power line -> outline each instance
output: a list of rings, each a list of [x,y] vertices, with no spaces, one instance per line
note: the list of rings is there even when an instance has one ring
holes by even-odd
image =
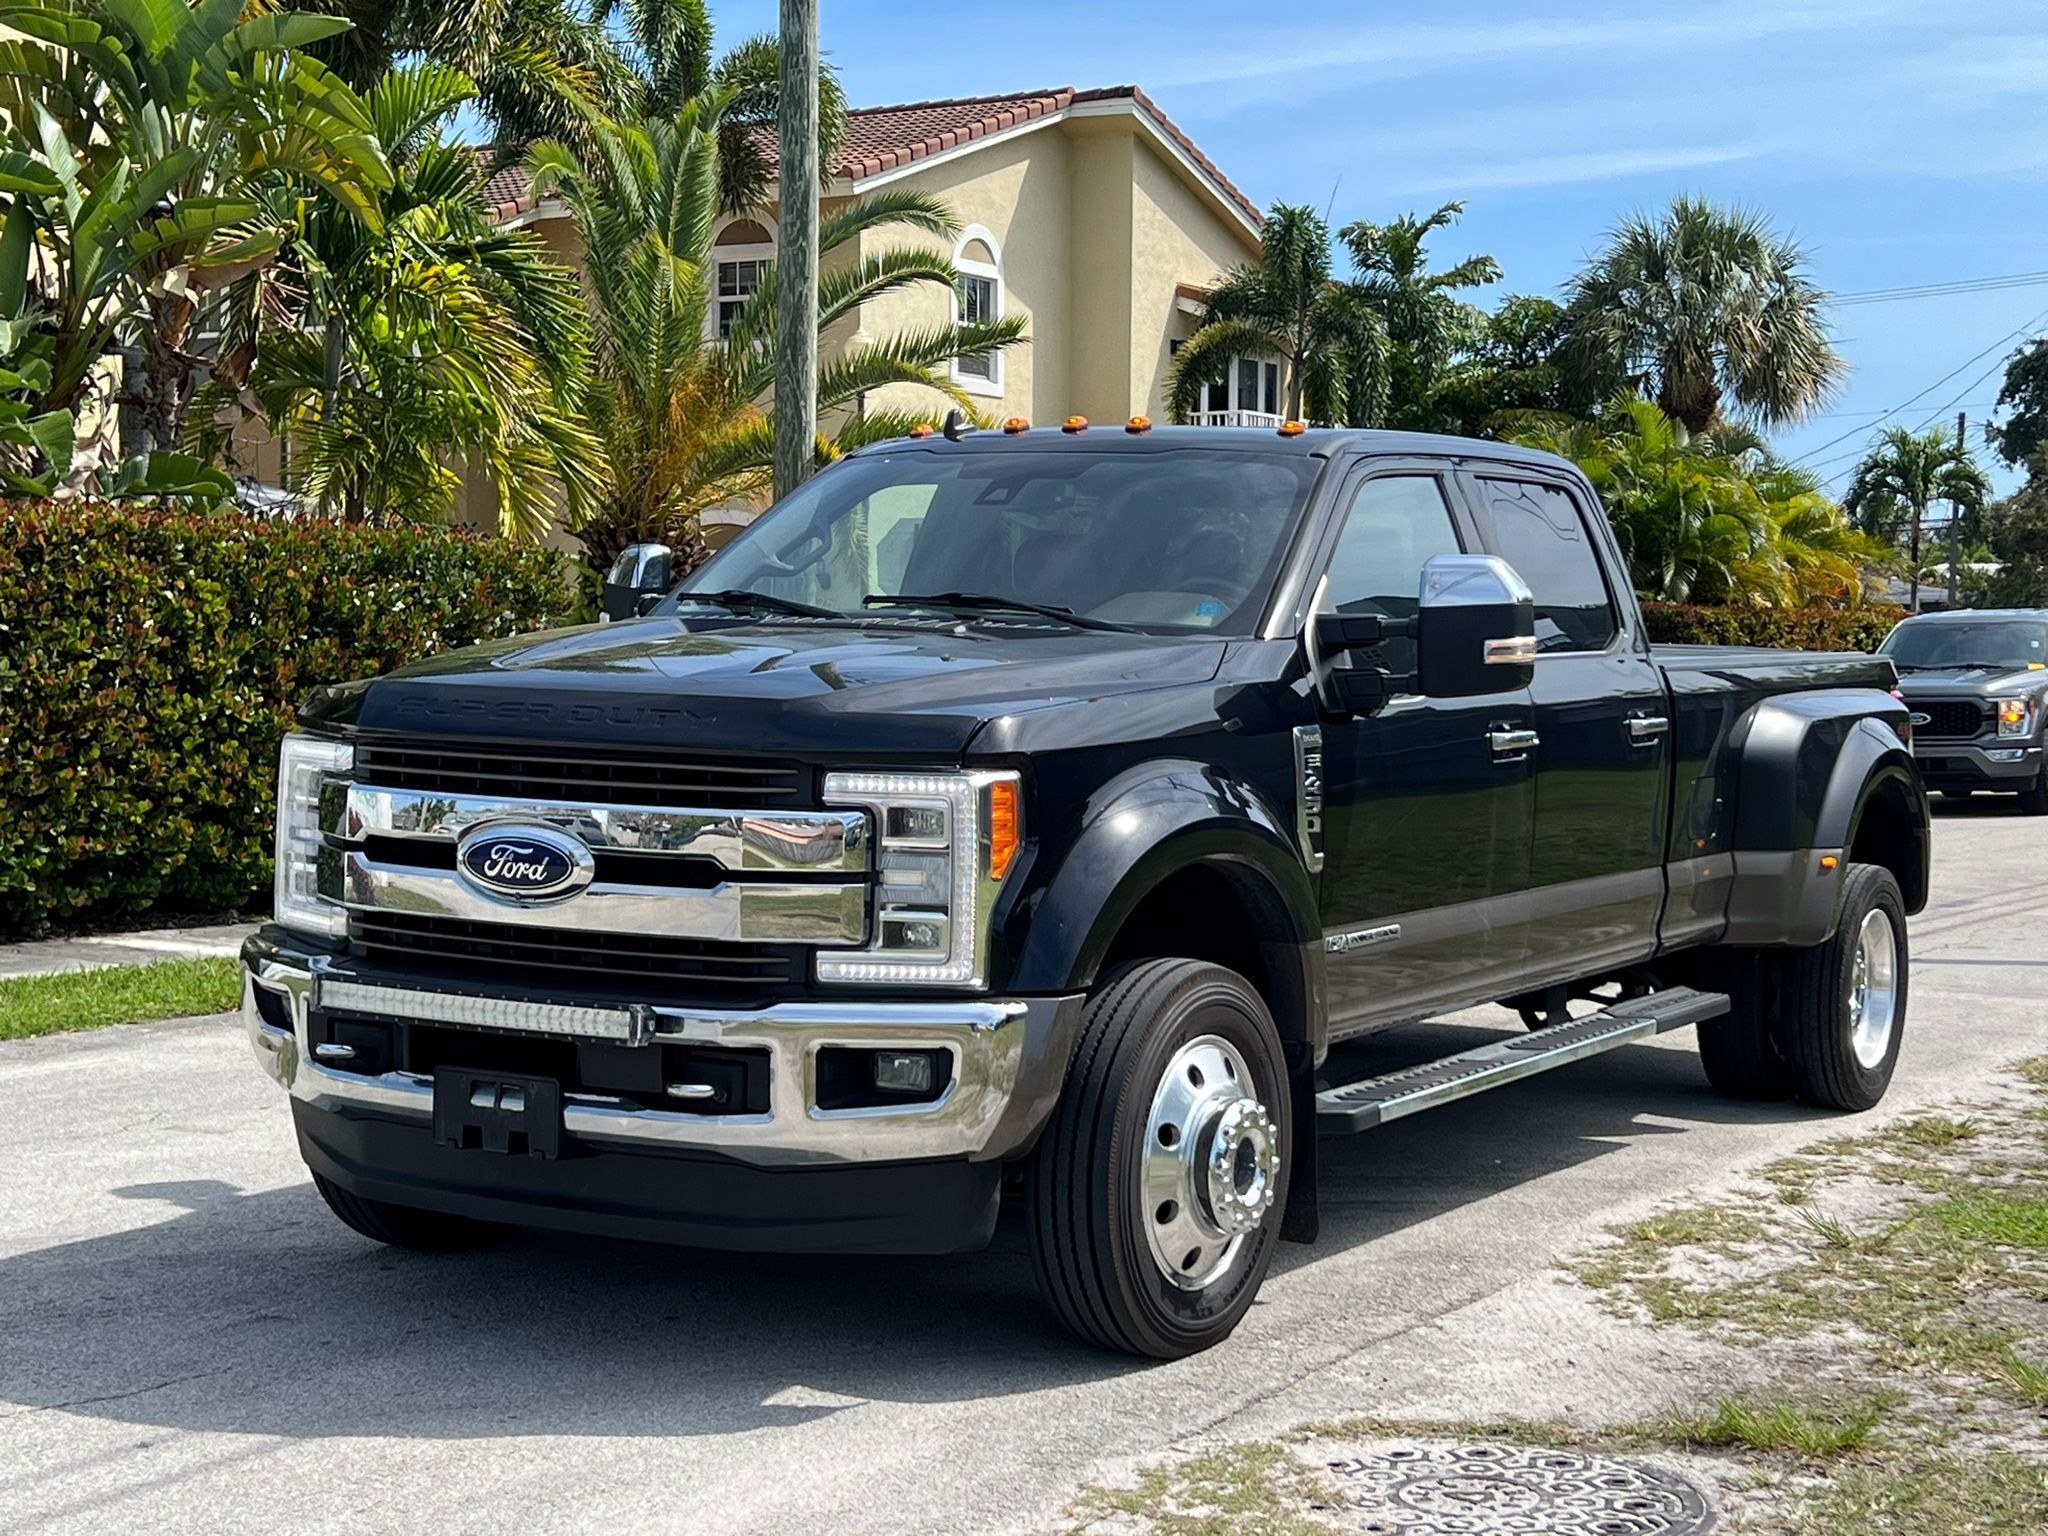
[[[2005,291],[2048,284],[2048,270],[1996,276],[1912,284],[1831,295],[1830,302],[1838,306],[1849,306],[1917,300],[1925,298]]]
[[[1900,403],[1880,413],[1879,420],[1889,417],[1914,405],[1999,348],[2007,345],[2016,338],[2029,332],[2048,317],[2048,309],[2044,309],[2015,330],[1997,339],[1943,376]],[[1860,426],[1851,428],[1799,456],[1795,461],[1815,470],[1825,466],[1815,461],[1817,457],[1866,429]]]

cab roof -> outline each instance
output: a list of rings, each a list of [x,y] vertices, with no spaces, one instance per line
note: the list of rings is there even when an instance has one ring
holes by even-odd
[[[1469,457],[1569,468],[1569,461],[1543,451],[1503,442],[1429,433],[1373,429],[1311,428],[1286,436],[1271,428],[1157,425],[1143,432],[1129,432],[1122,422],[1106,422],[1071,433],[1060,427],[1037,427],[1013,434],[998,428],[977,428],[952,441],[937,431],[926,437],[900,437],[864,446],[846,457],[916,449],[938,452],[1017,452],[1022,451],[1155,452],[1189,448],[1234,450],[1249,453],[1334,457],[1343,454],[1452,458]]]

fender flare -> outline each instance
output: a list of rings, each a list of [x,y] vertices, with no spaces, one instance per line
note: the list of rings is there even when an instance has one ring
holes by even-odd
[[[1261,945],[1284,946],[1292,954],[1272,971],[1300,996],[1272,1000],[1284,1041],[1306,1040],[1319,1060],[1324,1046],[1325,1018],[1320,924],[1314,885],[1285,824],[1254,790],[1208,764],[1164,758],[1130,769],[1089,801],[1082,824],[1043,886],[1025,906],[1029,920],[1015,947],[1010,984],[1020,992],[1073,992],[1091,987],[1117,935],[1144,898],[1171,876],[1199,864],[1227,874],[1264,918]]]
[[[1838,920],[1842,858],[1855,841],[1866,811],[1880,795],[1903,795],[1913,844],[1898,851],[1900,883],[1910,910],[1924,906],[1930,835],[1926,799],[1911,753],[1896,731],[1905,709],[1889,695],[1874,689],[1818,690],[1766,700],[1753,710],[1741,742],[1734,835],[1734,866],[1725,943],[1811,946],[1832,937]]]

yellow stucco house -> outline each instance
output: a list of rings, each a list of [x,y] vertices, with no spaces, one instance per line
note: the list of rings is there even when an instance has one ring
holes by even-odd
[[[954,379],[990,416],[1053,424],[1074,413],[1107,423],[1142,414],[1164,420],[1167,370],[1173,350],[1197,326],[1203,297],[1224,270],[1259,257],[1260,211],[1139,87],[1125,86],[943,100],[854,110],[843,151],[823,192],[825,206],[885,188],[909,188],[943,198],[963,228],[947,253],[962,274],[951,316],[1027,315],[1029,343],[955,365]],[[716,230],[719,320],[750,293],[761,262],[773,259],[773,198],[758,214],[724,218]],[[874,301],[820,338],[826,359],[860,345],[866,336],[946,322],[949,296],[926,289]],[[534,200],[525,172],[514,167],[493,177],[486,191],[500,220],[534,227],[569,265],[580,265],[582,253],[569,213],[556,199]],[[1282,381],[1277,360],[1236,359],[1227,381],[1211,389],[1204,421],[1278,423]],[[927,391],[895,385],[870,397],[871,406],[944,412],[945,401]],[[838,260],[932,239],[899,226],[868,233],[863,251],[842,247]]]

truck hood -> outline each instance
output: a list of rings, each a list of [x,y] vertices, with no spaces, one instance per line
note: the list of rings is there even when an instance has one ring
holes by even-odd
[[[1987,698],[2048,689],[2048,669],[2024,667],[1998,670],[1965,667],[1935,671],[1901,672],[1896,686],[1908,702],[1920,698]]]
[[[957,759],[980,726],[1000,716],[1077,706],[1157,688],[1204,683],[1216,677],[1225,648],[1220,640],[1076,630],[1040,622],[881,621],[865,624],[780,619],[746,624],[654,617],[624,623],[546,632],[486,644],[428,659],[377,679],[318,690],[301,713],[309,726],[355,731],[826,757],[876,753]]]

